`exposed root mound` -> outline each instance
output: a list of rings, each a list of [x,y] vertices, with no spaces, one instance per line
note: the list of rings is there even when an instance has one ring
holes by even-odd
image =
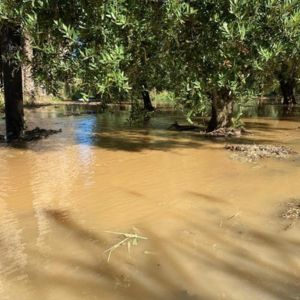
[[[231,144],[229,145],[225,145],[225,149],[229,150],[236,153],[239,156],[236,158],[244,158],[249,161],[253,161],[264,158],[269,158],[271,157],[284,159],[288,158],[292,155],[294,155],[298,153],[296,152],[290,148],[283,146],[269,145],[255,144],[251,145],[243,144]]]
[[[249,132],[242,128],[241,129],[231,128],[220,128],[210,132],[200,132],[203,136],[210,137],[239,137],[242,135],[252,134]]]
[[[38,127],[36,127],[36,128],[32,130],[27,131],[26,130],[24,135],[21,139],[25,141],[30,141],[42,139],[54,134],[61,133],[62,131],[62,129],[56,130],[51,130],[53,129],[48,130],[46,129],[42,129]]]
[[[46,129],[42,129],[38,127],[34,128],[36,129],[25,131],[23,135],[18,139],[16,141],[25,142],[37,140],[41,139],[46,138],[51,135],[56,134],[62,132],[62,129],[56,130],[51,130],[53,129],[48,130]],[[0,142],[4,142],[6,141],[4,136],[2,134],[0,137]]]
[[[284,208],[280,214],[280,217],[284,219],[295,220],[300,219],[300,199],[294,199],[292,200],[286,204]]]

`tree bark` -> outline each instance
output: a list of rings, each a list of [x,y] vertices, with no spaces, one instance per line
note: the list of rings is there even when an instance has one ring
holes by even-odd
[[[144,109],[147,111],[153,111],[155,110],[151,102],[151,100],[149,92],[147,89],[144,89],[142,92],[142,96],[144,104]]]
[[[35,84],[33,79],[32,68],[33,50],[32,48],[30,35],[25,31],[24,34],[23,49],[24,55],[26,59],[26,63],[23,66],[23,86],[25,102],[26,101],[30,103],[34,103],[36,99],[36,93]]]
[[[283,104],[285,105],[296,104],[296,100],[294,94],[295,84],[295,80],[291,78],[289,79],[280,79],[280,85],[281,91],[283,98]]]
[[[14,56],[21,47],[22,46],[21,39],[21,29],[12,25],[2,25],[0,46],[2,57],[2,64],[4,87],[5,110],[6,122],[6,136],[7,142],[18,138],[22,135],[24,128],[23,94],[22,87],[22,75],[21,64],[17,62]]]
[[[217,99],[216,95],[212,95],[210,96],[211,102],[211,117],[208,124],[206,131],[209,132],[214,131],[218,126],[218,112],[217,103]]]
[[[0,93],[2,92],[3,86],[4,85],[3,78],[3,72],[2,67],[3,69],[2,65],[1,50],[1,46],[0,48]],[[1,39],[1,35],[0,33],[0,37]]]
[[[206,131],[209,132],[213,131],[219,128],[224,128],[232,126],[233,103],[233,100],[230,94],[230,90],[226,89],[223,89],[217,92],[218,93],[210,94],[209,96],[211,100],[211,117],[208,123],[208,125]]]

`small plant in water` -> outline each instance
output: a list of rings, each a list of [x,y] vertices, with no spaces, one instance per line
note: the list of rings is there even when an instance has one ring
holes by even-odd
[[[240,111],[232,118],[232,127],[235,128],[243,128],[244,130],[244,125],[245,125],[243,121],[242,122],[243,113],[244,112]]]
[[[152,115],[153,115],[153,111],[150,112],[141,107],[139,103],[137,101],[133,101],[131,108],[130,114],[128,120],[127,118],[127,123],[131,126],[143,125],[148,121],[149,121]]]
[[[136,233],[129,233],[117,232],[107,231],[105,232],[117,235],[118,235],[123,238],[121,241],[115,244],[111,247],[104,251],[104,253],[108,253],[107,261],[109,262],[112,252],[120,247],[124,245],[127,245],[128,252],[130,253],[131,246],[135,246],[137,245],[139,240],[147,240],[147,237],[141,236]]]

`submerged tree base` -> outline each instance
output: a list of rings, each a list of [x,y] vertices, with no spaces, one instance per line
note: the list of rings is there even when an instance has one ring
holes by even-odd
[[[255,144],[251,145],[243,144],[232,144],[230,145],[225,145],[225,149],[229,150],[236,153],[237,154],[234,158],[243,158],[247,161],[254,161],[265,158],[275,158],[286,159],[298,153],[296,152],[290,148],[284,146],[272,145],[267,145]]]
[[[34,128],[36,129],[25,131],[23,135],[17,139],[13,140],[16,141],[27,142],[47,138],[48,136],[62,132],[62,129],[56,130],[51,130],[53,129],[48,130],[46,129],[42,129],[38,127]],[[4,135],[0,135],[0,142],[6,142],[5,136]]]

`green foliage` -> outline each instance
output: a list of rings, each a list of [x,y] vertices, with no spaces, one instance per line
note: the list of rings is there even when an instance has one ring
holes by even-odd
[[[130,119],[136,120],[148,118],[134,100],[139,98],[143,87],[157,91],[157,101],[176,103],[186,114],[188,120],[192,123],[194,117],[207,116],[211,109],[211,100],[213,96],[222,97],[223,91],[227,91],[232,101],[241,102],[250,95],[265,89],[273,90],[279,76],[299,78],[300,70],[299,58],[300,40],[300,0],[275,1],[241,0],[209,0],[197,1],[177,0],[155,1],[148,0],[142,1],[133,0],[87,1],[25,0],[19,1],[1,0],[0,5],[0,24],[14,23],[19,25],[31,35],[34,51],[33,70],[36,81],[44,84],[49,92],[57,95],[63,81],[86,95],[95,95],[104,99],[131,99],[134,103]],[[241,118],[239,112],[233,121]],[[23,59],[21,53],[18,59]]]
[[[165,90],[160,92],[158,92],[155,90],[154,90],[150,92],[151,99],[152,98],[155,105],[156,106],[168,106],[175,107],[176,105],[176,99],[174,93]]]
[[[278,85],[276,81],[281,78],[286,80],[291,78],[297,80],[300,76],[300,69],[299,65],[300,53],[300,3],[298,0],[278,1],[271,1],[271,0],[256,6],[255,14],[249,17],[249,22],[253,22],[252,34],[255,38],[254,41],[256,44],[258,55],[255,63],[257,71],[257,79],[267,92],[273,89]]]

